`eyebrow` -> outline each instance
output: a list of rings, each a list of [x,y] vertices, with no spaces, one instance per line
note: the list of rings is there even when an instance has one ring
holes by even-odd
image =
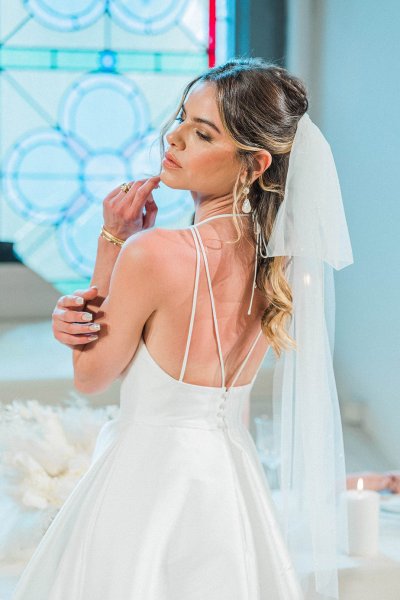
[[[217,126],[212,122],[206,119],[198,117],[193,117],[193,119],[192,119],[194,122],[203,123],[208,125],[218,132],[220,135],[221,133]],[[186,115],[186,111],[183,103],[181,107],[183,111]]]

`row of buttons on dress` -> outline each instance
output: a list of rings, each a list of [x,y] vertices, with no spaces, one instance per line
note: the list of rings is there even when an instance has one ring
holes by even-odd
[[[217,413],[218,420],[217,425],[218,428],[224,428],[226,427],[225,418],[225,412],[226,402],[228,394],[228,391],[224,390],[224,391],[221,395],[221,402],[218,407],[219,409]]]

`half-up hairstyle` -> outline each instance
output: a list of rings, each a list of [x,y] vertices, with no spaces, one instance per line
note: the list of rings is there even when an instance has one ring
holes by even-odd
[[[248,57],[237,57],[210,69],[187,84],[176,112],[161,129],[160,142],[162,159],[165,153],[164,136],[180,112],[190,90],[197,82],[209,82],[215,86],[218,109],[223,126],[237,148],[237,156],[247,173],[247,181],[242,185],[239,172],[233,190],[233,204],[232,211],[234,215],[242,213],[241,208],[245,187],[249,188],[248,196],[254,218],[260,226],[262,235],[267,244],[280,205],[283,200],[290,153],[299,118],[308,110],[307,90],[302,80],[291,74],[284,68],[260,58]],[[296,343],[286,330],[287,323],[292,315],[292,295],[290,287],[285,277],[286,257],[262,257],[258,252],[256,282],[257,287],[265,296],[270,301],[261,318],[261,326],[264,334],[278,358],[283,348],[296,347]],[[260,167],[254,153],[261,149],[267,150],[272,156],[271,165],[252,183],[254,170]],[[234,222],[238,235],[234,243],[239,241],[243,233],[243,220],[234,216]],[[256,242],[255,230],[248,224],[250,237]]]

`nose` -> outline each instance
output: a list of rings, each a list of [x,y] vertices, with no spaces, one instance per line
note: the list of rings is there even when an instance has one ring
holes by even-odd
[[[175,142],[175,132],[171,132],[166,135],[166,139],[169,145],[172,146],[176,145]]]
[[[166,139],[170,146],[181,147],[181,148],[184,146],[184,142],[182,137],[180,133],[180,126],[178,125],[179,126],[175,128],[166,135]]]

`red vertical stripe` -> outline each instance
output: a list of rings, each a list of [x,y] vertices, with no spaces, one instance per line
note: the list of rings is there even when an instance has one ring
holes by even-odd
[[[208,57],[208,64],[209,68],[215,66],[216,39],[216,0],[209,0],[209,34]]]

